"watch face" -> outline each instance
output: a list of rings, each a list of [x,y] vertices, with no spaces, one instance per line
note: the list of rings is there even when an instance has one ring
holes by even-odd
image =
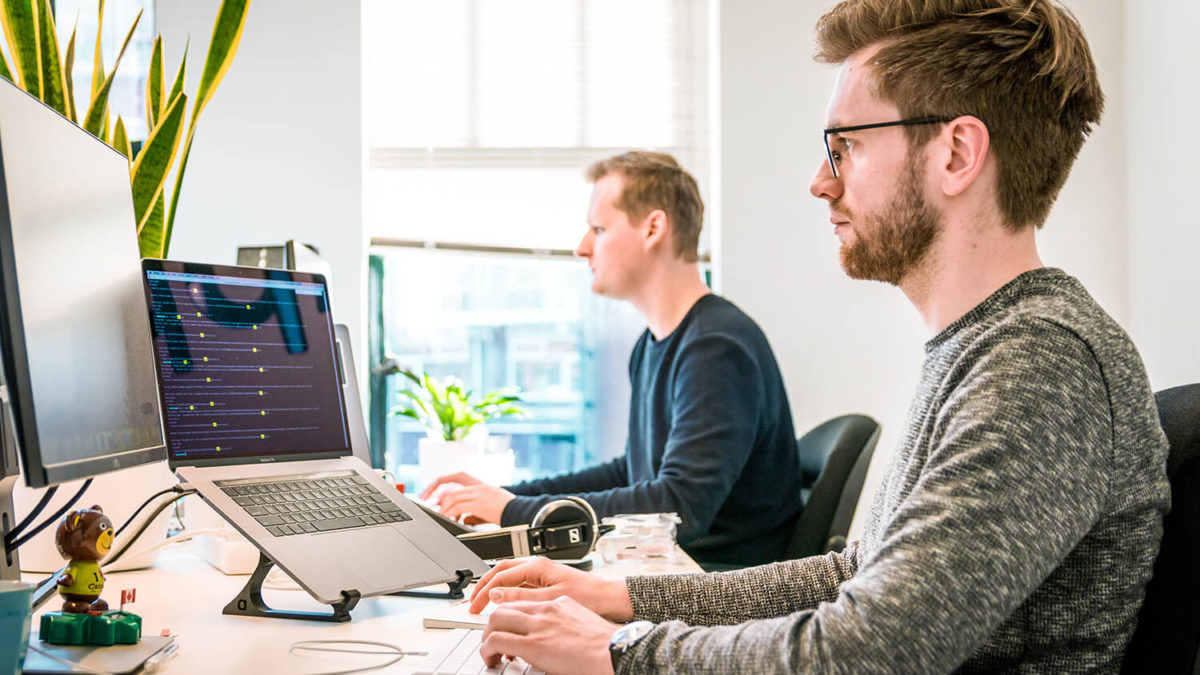
[[[615,651],[624,652],[653,630],[655,626],[653,622],[642,620],[624,625],[617,629],[612,636],[610,648]]]

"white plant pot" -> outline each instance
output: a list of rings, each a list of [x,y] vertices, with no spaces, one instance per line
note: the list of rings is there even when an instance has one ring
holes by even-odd
[[[499,452],[486,450],[487,444],[475,440],[449,441],[439,439],[421,438],[418,445],[419,481],[417,489],[422,490],[440,476],[458,472],[466,472],[485,482],[497,485],[507,485],[512,483],[516,457],[510,448]]]

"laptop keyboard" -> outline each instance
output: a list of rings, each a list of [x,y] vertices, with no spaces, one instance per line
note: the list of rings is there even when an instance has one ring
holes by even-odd
[[[404,511],[364,478],[353,472],[340,472],[311,475],[278,476],[267,479],[239,479],[214,482],[221,490],[275,536],[287,536],[377,525],[412,520]]]
[[[439,642],[433,645],[414,669],[415,675],[546,675],[522,660],[503,660],[494,668],[486,668],[479,652],[483,630],[479,629],[453,629]]]

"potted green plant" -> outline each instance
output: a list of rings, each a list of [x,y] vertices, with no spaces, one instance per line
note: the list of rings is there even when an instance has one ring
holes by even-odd
[[[440,475],[467,470],[475,471],[480,478],[498,483],[508,483],[512,481],[513,457],[511,449],[505,448],[502,452],[488,451],[486,424],[490,420],[510,416],[521,417],[526,414],[515,387],[497,389],[476,398],[456,376],[440,379],[424,374],[419,376],[408,370],[396,370],[417,387],[398,390],[403,401],[389,412],[389,416],[406,416],[418,421],[425,427],[427,437],[420,439],[418,448],[421,484],[427,484]]]
[[[169,90],[164,79],[162,36],[155,39],[146,83],[146,115],[149,131],[136,154],[120,114],[112,121],[108,105],[115,74],[141,16],[140,12],[128,32],[111,70],[106,75],[101,56],[101,27],[97,31],[88,109],[77,111],[72,73],[76,35],[73,29],[64,54],[60,48],[50,0],[5,0],[0,3],[0,21],[12,61],[12,68],[0,52],[0,76],[14,83],[125,155],[129,160],[139,246],[143,257],[167,257],[182,182],[199,116],[212,97],[236,55],[250,0],[222,0],[200,81],[192,102],[190,119],[185,126],[189,98],[183,91],[187,58],[186,49]],[[99,26],[103,26],[104,0],[98,0]],[[168,194],[166,184],[175,167],[174,189]],[[182,141],[183,149],[176,169],[175,162]]]

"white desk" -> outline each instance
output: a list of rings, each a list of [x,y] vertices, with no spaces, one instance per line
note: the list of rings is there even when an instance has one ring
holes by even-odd
[[[320,673],[386,662],[390,657],[343,654],[289,653],[289,647],[298,640],[369,640],[389,643],[408,650],[424,650],[442,632],[422,629],[422,618],[431,611],[457,601],[400,597],[364,597],[353,610],[351,622],[337,623],[225,616],[220,611],[241,590],[249,576],[226,576],[192,553],[189,542],[163,550],[154,569],[107,574],[103,597],[116,609],[122,588],[137,588],[137,603],[126,607],[143,618],[143,635],[158,635],[164,629],[177,636],[179,655],[162,670],[171,675],[225,673]],[[594,573],[611,579],[637,574],[701,572],[697,564],[680,551],[674,564],[622,562],[606,566],[597,556]],[[302,591],[264,590],[264,601],[274,609],[330,611]],[[411,673],[421,657],[407,657],[388,668],[372,672]],[[62,603],[55,596],[43,606],[42,611],[58,610]],[[36,574],[25,577],[35,581]]]

